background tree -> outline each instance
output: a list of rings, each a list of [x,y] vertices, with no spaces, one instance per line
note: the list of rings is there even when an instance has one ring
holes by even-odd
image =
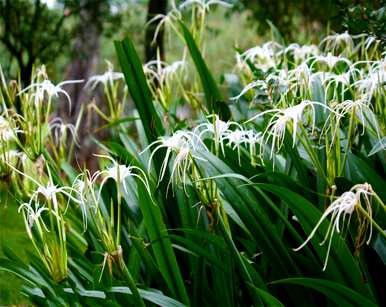
[[[100,49],[102,36],[111,34],[113,28],[115,32],[120,26],[123,7],[126,1],[110,0],[63,0],[62,3],[66,9],[76,13],[76,18],[73,30],[72,41],[69,63],[66,68],[65,73],[65,79],[70,80],[77,79],[81,79],[86,81],[97,72],[100,61]],[[102,99],[98,96],[93,98],[84,87],[84,83],[66,85],[66,90],[72,99],[73,108],[69,114],[68,109],[63,103],[59,110],[60,116],[70,122],[75,123],[80,113],[81,108],[87,104],[93,99],[98,106],[103,109]],[[76,162],[82,164],[87,163],[90,170],[94,167],[93,163],[95,159],[90,159],[91,154],[96,152],[95,144],[91,140],[94,129],[102,124],[100,119],[94,114],[91,121],[82,120],[78,132],[78,138],[81,144],[78,153],[82,159]],[[103,139],[103,134],[98,136]]]
[[[70,61],[66,68],[65,79],[73,80],[74,79],[80,79],[87,80],[96,71],[99,60],[100,40],[103,30],[105,16],[109,11],[108,1],[80,0],[76,1],[72,0],[67,0],[63,2],[67,10],[77,12],[77,19],[74,27],[72,44],[70,54]],[[74,108],[70,116],[77,114],[79,112],[81,101],[87,100],[86,92],[83,90],[84,84],[74,84],[65,88],[72,98]]]
[[[374,35],[379,39],[385,42],[386,24],[386,0],[290,0],[284,1],[280,0],[238,0],[235,7],[239,10],[249,10],[252,14],[253,20],[258,22],[258,31],[261,34],[268,30],[269,24],[265,21],[270,20],[289,41],[299,40],[299,33],[304,33],[307,39],[316,35],[322,35],[327,33],[323,31],[332,30],[338,32],[347,30],[350,34],[366,33],[370,33]]]
[[[358,1],[360,0],[340,0],[337,6],[339,10],[337,16],[332,21],[332,25],[334,29],[346,30],[352,34],[369,33],[373,35],[381,41],[382,45],[386,47],[386,0]]]
[[[155,22],[148,25],[146,29],[145,40],[145,54],[146,62],[156,59],[157,54],[157,50],[159,50],[161,59],[163,60],[165,56],[164,55],[164,32],[162,28],[155,40],[154,39],[155,31],[158,23]],[[148,6],[147,21],[149,21],[156,16],[160,14],[166,14],[167,6],[167,0],[149,0]]]
[[[258,21],[258,32],[263,33],[269,29],[269,24],[265,21],[269,20],[275,25],[284,36],[291,40],[298,34],[298,31],[294,31],[294,28],[300,29],[299,27],[308,34],[312,34],[313,27],[317,25],[326,25],[330,18],[335,15],[336,8],[335,3],[338,0],[316,0],[312,1],[306,0],[288,0],[284,1],[278,0],[239,0],[237,6],[239,10],[247,9],[251,11],[253,19]]]
[[[65,30],[64,23],[67,15],[62,10],[52,10],[39,0],[0,0],[0,44],[2,44],[10,55],[11,60],[16,60],[20,73],[20,77],[24,85],[29,83],[33,67],[37,63],[48,63],[55,59],[61,53],[62,55],[69,37],[69,33]]]

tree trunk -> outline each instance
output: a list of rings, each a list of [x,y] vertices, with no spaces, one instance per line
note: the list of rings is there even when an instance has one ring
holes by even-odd
[[[159,22],[155,22],[148,25],[146,29],[145,40],[145,57],[147,62],[153,60],[157,58],[157,50],[159,49],[161,60],[164,60],[165,56],[164,51],[164,32],[162,28],[154,42],[153,41],[154,37],[156,28]],[[151,19],[159,14],[166,14],[167,0],[150,0],[148,6],[147,21],[151,20]]]
[[[77,36],[73,47],[72,60],[68,66],[66,72],[66,80],[83,79],[86,83],[90,76],[95,73],[99,59],[100,39],[102,32],[102,12],[106,3],[102,1],[82,0],[81,3],[81,9],[79,13],[79,23],[77,29]],[[64,102],[59,107],[59,112],[61,117],[75,124],[82,106],[84,106],[83,118],[80,123],[78,131],[78,141],[80,145],[76,152],[76,163],[82,167],[86,164],[91,169],[95,169],[93,154],[97,149],[91,139],[92,133],[98,125],[98,118],[94,117],[89,121],[85,120],[87,113],[87,105],[91,100],[91,96],[84,87],[85,83],[67,85],[65,89],[71,97],[72,105],[72,109],[69,114],[68,107]]]
[[[27,65],[23,65],[25,64],[21,62],[19,62],[20,76],[21,81],[23,85],[23,87],[25,87],[29,85],[31,81],[32,69],[33,68],[32,64],[27,63]]]

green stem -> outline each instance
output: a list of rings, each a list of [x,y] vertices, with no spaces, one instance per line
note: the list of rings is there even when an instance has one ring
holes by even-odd
[[[145,307],[146,306],[142,298],[139,293],[138,289],[132,276],[122,258],[122,255],[118,256],[120,257],[120,264],[126,280],[131,291],[134,299],[136,303],[135,302],[135,306]]]
[[[245,264],[231,237],[230,231],[227,228],[223,220],[222,215],[218,210],[217,214],[218,216],[220,228],[223,233],[225,241],[235,256],[240,267],[241,273],[246,282],[249,283],[254,286],[257,287],[254,283],[253,279],[249,273],[248,269]],[[263,304],[260,297],[257,295],[255,291],[250,291],[251,296],[254,301],[255,306],[263,306]]]
[[[117,246],[121,245],[120,244],[121,232],[121,206],[122,198],[121,183],[123,186],[123,180],[126,180],[123,178],[121,178],[120,170],[118,164],[117,167],[117,199],[118,203],[117,214],[117,235],[116,233],[117,241]]]
[[[299,124],[301,130],[304,137],[299,137],[300,140],[303,146],[317,169],[318,172],[325,180],[330,186],[332,185],[329,181],[321,164],[315,152],[312,148],[312,146],[309,141],[307,134],[302,125]]]
[[[360,210],[362,214],[368,218],[372,224],[380,233],[383,237],[385,240],[386,238],[386,234],[385,232],[374,220],[363,207],[359,205],[360,206],[357,206],[359,210]]]
[[[341,166],[342,166],[342,168],[340,172],[340,176],[342,176],[343,172],[344,172],[347,160],[348,152],[350,145],[351,142],[350,142],[353,129],[353,124],[355,112],[355,109],[353,109],[351,113],[349,127],[347,138],[347,143],[345,151],[344,156],[343,162]]]
[[[386,213],[386,206],[378,195],[374,193],[374,196],[375,198],[381,206]]]

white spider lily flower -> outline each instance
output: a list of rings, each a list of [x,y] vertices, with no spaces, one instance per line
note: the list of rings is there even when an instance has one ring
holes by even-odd
[[[293,86],[302,88],[307,89],[309,88],[310,82],[313,74],[311,70],[305,62],[303,62],[303,63],[297,66],[293,69],[288,72],[288,77],[290,81],[290,82]]]
[[[247,63],[244,59],[241,54],[237,52],[235,55],[236,65],[235,63],[235,68],[241,71],[245,70],[249,70],[249,67]]]
[[[253,62],[254,61],[258,58],[263,58],[267,57],[272,58],[275,54],[280,52],[282,48],[282,46],[276,42],[268,42],[260,46],[256,46],[251,48],[247,50],[243,53],[241,55],[244,59],[245,61],[249,60]]]
[[[367,100],[362,98],[363,99],[350,100],[346,100],[337,104],[334,108],[335,111],[343,116],[355,109],[359,110],[362,115],[361,117],[364,118],[363,111],[365,109],[370,110]]]
[[[179,9],[182,10],[192,6],[198,6],[202,11],[206,11],[208,12],[210,11],[210,7],[214,5],[219,5],[228,8],[234,7],[232,6],[234,5],[225,1],[217,0],[187,0],[185,1],[179,5]]]
[[[36,69],[36,73],[35,78],[37,79],[41,78],[44,79],[48,79],[48,75],[46,70],[46,66],[44,65],[42,65]]]
[[[154,43],[160,32],[162,27],[166,25],[171,25],[169,26],[174,27],[174,22],[181,19],[182,17],[181,13],[177,8],[174,1],[172,1],[171,6],[172,4],[172,9],[166,14],[159,14],[150,19],[146,24],[145,27],[148,27],[150,24],[157,23],[157,26],[154,32],[154,35],[152,43]]]
[[[334,100],[336,95],[341,94],[341,95],[343,101],[344,94],[351,88],[351,79],[353,79],[355,75],[355,71],[359,73],[359,70],[354,68],[352,69],[350,68],[347,72],[340,74],[328,73],[330,74],[325,75],[325,77],[323,81],[323,85],[325,86],[325,90],[327,94],[331,87],[331,86],[335,85],[333,92],[333,99],[334,97]],[[341,89],[338,94],[337,89],[340,84],[343,88]]]
[[[271,91],[273,90],[277,91],[281,94],[286,94],[289,90],[290,85],[290,81],[288,73],[288,71],[281,69],[277,75],[277,73],[273,73],[269,74],[266,78],[266,82]]]
[[[151,192],[149,183],[146,175],[144,171],[140,168],[136,166],[120,164],[112,158],[108,156],[102,155],[96,155],[96,156],[108,159],[112,162],[111,166],[104,170],[95,172],[92,178],[92,182],[95,182],[98,178],[102,176],[103,178],[100,185],[99,194],[99,199],[101,194],[102,189],[107,180],[111,178],[119,185],[123,186],[125,192],[128,193],[127,185],[126,180],[128,178],[137,178],[142,182],[151,197]]]
[[[366,78],[354,82],[354,87],[356,87],[363,97],[366,97],[368,101],[370,101],[374,94],[378,91],[379,91],[384,94],[384,89],[386,86],[386,70],[382,71],[378,70],[380,71],[375,71],[370,73]]]
[[[213,123],[208,121],[209,122],[201,124],[197,127],[198,130],[201,126],[205,128],[200,132],[201,135],[207,132],[218,135],[219,137],[220,138],[224,136],[229,130],[229,128],[233,125],[240,126],[238,123],[231,121],[226,122],[221,120],[217,114],[212,115],[208,116],[208,118],[214,118]]]
[[[375,45],[377,45],[380,41],[373,36],[371,35],[369,35],[363,34],[366,35],[366,38],[363,45],[366,50],[370,48],[370,46]]]
[[[325,49],[334,51],[339,48],[343,48],[349,52],[351,52],[352,51],[354,47],[354,43],[353,38],[346,30],[344,33],[336,33],[332,35],[330,35],[326,37],[320,42],[320,46],[325,45]]]
[[[76,196],[73,195],[77,193],[77,191],[71,187],[66,186],[60,187],[53,184],[51,178],[50,181],[46,186],[39,183],[35,180],[33,180],[37,185],[38,183],[38,188],[34,191],[30,199],[30,204],[35,203],[39,203],[39,196],[43,196],[46,201],[52,201],[54,206],[53,213],[58,214],[59,207],[58,206],[58,202],[57,195],[63,194],[69,200],[73,201],[75,203],[79,204],[79,201]],[[34,179],[32,178],[24,174],[25,178]]]
[[[122,79],[124,79],[124,74],[119,72],[114,72],[113,69],[114,69],[113,65],[110,61],[106,61],[108,68],[106,72],[100,75],[97,75],[91,76],[85,85],[86,88],[89,87],[93,90],[97,87],[97,85],[101,83],[105,86],[108,84],[112,86],[114,82],[114,81]]]
[[[0,154],[0,160],[3,161],[7,161],[9,164],[9,162],[11,159],[20,158],[23,162],[27,160],[28,159],[27,155],[23,152],[18,151],[13,149],[6,151]]]
[[[266,70],[272,67],[276,67],[276,62],[275,58],[277,53],[281,50],[282,46],[280,44],[273,42],[268,42],[263,45],[254,47],[247,50],[241,54],[241,57],[245,62],[250,61],[254,63],[257,67],[263,70]]]
[[[276,67],[276,64],[272,50],[265,49],[259,46],[253,48],[248,50],[243,54],[245,62],[249,60],[253,62],[259,68],[266,70],[272,67]]]
[[[350,80],[353,74],[354,73],[350,70],[342,74],[334,74],[332,73],[327,75],[327,76],[324,80],[325,84],[328,81],[326,88],[327,90],[331,84],[334,83],[339,83],[349,87],[350,83]]]
[[[166,77],[174,74],[180,69],[184,67],[186,64],[186,62],[182,60],[180,61],[176,61],[167,66],[163,69],[163,73]]]
[[[159,60],[161,59],[155,59],[157,60],[152,60],[143,65],[143,69],[145,74],[147,74],[156,79],[159,83],[163,83],[163,70],[168,64],[164,61]]]
[[[239,147],[244,143],[245,143],[245,139],[246,131],[245,131],[241,129],[237,129],[233,131],[231,131],[224,137],[225,138],[223,139],[228,141],[228,145],[234,150],[237,148],[239,151]]]
[[[186,62],[182,60],[180,61],[176,61],[172,63],[169,65],[165,62],[158,60],[152,60],[145,64],[143,68],[144,68],[144,72],[155,78],[158,82],[162,84],[165,81],[167,81],[173,76],[180,70],[184,68],[186,64]]]
[[[46,185],[48,186],[39,186],[35,193],[36,193],[36,195],[42,194],[45,198],[47,200],[52,200],[55,195],[60,192],[61,192],[61,188],[59,188],[55,185],[51,184]]]
[[[20,171],[8,163],[13,170],[34,183],[38,188],[32,194],[28,203],[22,204],[19,208],[19,212],[22,211],[28,235],[33,242],[39,256],[49,272],[54,281],[58,283],[67,277],[67,251],[65,247],[66,235],[65,223],[63,217],[63,212],[60,206],[62,198],[57,197],[60,195],[67,197],[67,207],[71,201],[80,202],[72,194],[77,191],[70,187],[58,187],[53,184],[51,173],[47,166],[49,181],[47,185],[43,185],[30,176]],[[46,227],[44,220],[41,215],[45,210],[49,216],[49,221],[50,227]],[[47,233],[51,231],[51,236],[55,237],[54,245],[50,244],[51,240],[47,241]],[[47,204],[46,206],[41,206],[42,196]],[[32,231],[31,226],[36,225],[37,232]]]
[[[263,144],[267,144],[270,138],[272,143],[270,156],[273,157],[273,153],[276,146],[276,151],[279,151],[282,145],[284,140],[287,123],[292,123],[292,133],[293,145],[295,147],[299,121],[300,123],[303,118],[304,110],[308,107],[310,107],[312,112],[312,130],[315,126],[315,110],[314,106],[319,105],[326,109],[330,110],[332,112],[336,112],[324,104],[314,101],[304,100],[300,104],[283,109],[273,109],[262,112],[251,118],[246,122],[249,122],[265,115],[266,114],[273,113],[273,115],[269,121],[265,130],[262,135],[262,139],[265,140]]]
[[[85,207],[86,202],[85,195],[86,189],[86,185],[85,181],[80,178],[85,174],[81,173],[83,174],[78,175],[74,181],[72,186],[77,192],[77,194],[79,197],[80,202],[81,206],[82,209]],[[83,221],[87,224],[86,214],[85,210],[82,210]]]
[[[90,176],[90,174],[88,170],[86,170],[86,171],[78,175],[75,179],[72,184],[72,188],[76,190],[79,197],[80,202],[82,211],[82,214],[85,218],[86,214],[86,210],[82,210],[86,207],[87,198],[86,194],[89,190],[88,191],[88,187],[92,187],[92,176]],[[82,220],[87,223],[86,221],[88,220],[84,219]]]
[[[213,136],[216,148],[221,147],[222,152],[224,155],[224,145],[223,143],[225,138],[228,134],[232,132],[231,127],[233,127],[241,129],[241,125],[238,123],[233,121],[229,121],[225,122],[221,120],[217,114],[208,116],[208,118],[213,118],[212,122],[209,121],[201,124],[196,127],[196,130],[199,131],[199,136],[201,140],[205,134],[209,134]]]
[[[309,57],[318,55],[319,54],[319,50],[317,46],[315,45],[307,45],[299,46],[301,45],[295,43],[288,46],[284,51],[284,53],[293,53],[293,55],[295,63],[301,63],[308,59]]]
[[[237,128],[233,131],[228,131],[224,137],[224,141],[227,141],[227,146],[231,147],[233,151],[237,149],[239,164],[241,164],[240,157],[241,145],[249,145],[249,151],[252,164],[253,166],[255,161],[254,157],[256,156],[256,144],[261,144],[262,139],[261,138],[261,132],[256,133],[252,130],[244,130],[241,128]]]
[[[28,158],[26,154],[22,152],[12,149],[4,151],[0,150],[0,173],[3,172],[9,174],[10,169],[9,171],[8,165],[11,165],[16,166],[18,162],[20,162],[24,165]]]
[[[8,164],[10,167],[22,175],[31,180],[39,186],[33,193],[30,198],[30,202],[22,204],[19,208],[19,213],[22,209],[24,211],[25,217],[28,222],[29,229],[26,230],[29,232],[30,237],[32,237],[32,234],[30,230],[32,226],[36,223],[40,226],[41,224],[48,232],[48,229],[45,224],[43,220],[40,220],[40,216],[43,211],[48,211],[52,214],[58,219],[60,219],[59,207],[57,195],[61,194],[65,196],[70,200],[76,203],[79,203],[78,199],[73,196],[74,189],[70,187],[59,187],[50,182],[45,186],[40,184],[36,180],[29,176],[19,171],[15,168]],[[52,202],[53,208],[50,210],[46,207],[41,206],[40,197],[43,196],[46,201]]]
[[[23,209],[25,212],[25,216],[26,214],[28,224],[28,228],[31,229],[35,223],[37,223],[43,211],[48,211],[48,207],[40,206],[40,204],[36,202],[33,207],[31,204],[27,203],[23,203],[23,204],[19,206],[18,210],[19,214]],[[48,232],[48,230],[44,222],[45,221],[41,221],[44,227]]]
[[[384,73],[386,69],[386,51],[382,53],[383,59],[376,61],[371,61],[371,63],[372,63],[370,68],[370,72],[377,73]],[[368,62],[370,62],[369,60]]]
[[[47,97],[48,95],[49,100],[54,97],[54,98],[58,98],[59,94],[63,94],[66,98],[71,109],[71,99],[69,95],[66,91],[62,89],[63,86],[69,84],[83,83],[83,80],[69,80],[61,82],[56,85],[53,84],[50,80],[46,79],[46,80],[36,83],[32,83],[17,94],[19,95],[35,88],[35,92],[31,95],[35,96],[35,104],[44,99],[46,93]]]
[[[92,209],[94,214],[97,214],[97,209],[98,201],[96,196],[94,187],[93,182],[93,178],[88,170],[84,171],[77,176],[73,182],[72,188],[77,191],[76,195],[79,200],[79,207],[81,211],[82,215],[83,225],[83,231],[85,232],[87,228],[88,223],[87,219],[89,210]]]
[[[259,87],[263,89],[263,90],[267,90],[267,86],[265,81],[261,80],[256,80],[246,85],[238,95],[230,98],[230,100],[238,100],[243,96],[249,91],[254,88]]]
[[[49,129],[53,134],[54,139],[57,145],[61,143],[61,141],[67,137],[67,131],[69,131],[75,143],[75,144],[79,145],[77,141],[78,140],[77,136],[77,132],[75,126],[72,124],[65,124],[61,118],[57,117],[56,117],[48,125]]]
[[[21,133],[23,131],[17,128],[12,128],[10,123],[7,119],[0,115],[0,141],[8,141],[13,139],[16,137],[17,133]]]
[[[326,269],[332,241],[335,232],[340,233],[346,226],[346,230],[350,223],[352,214],[356,212],[359,222],[360,220],[359,232],[367,231],[368,226],[370,227],[369,236],[366,243],[369,244],[372,236],[372,213],[371,198],[375,194],[370,184],[366,183],[362,184],[358,184],[352,187],[349,191],[345,192],[334,201],[330,205],[326,210],[306,240],[299,247],[294,249],[294,251],[298,251],[304,247],[314,236],[316,232],[324,220],[326,220],[328,216],[331,216],[331,220],[323,241],[319,244],[322,245],[328,241],[328,245],[327,252],[323,268],[323,272]],[[359,233],[359,238],[365,234]],[[362,206],[362,201],[364,201],[365,207]]]
[[[86,185],[85,181],[79,178],[79,175],[78,178],[75,179],[73,183],[73,187],[79,192],[79,195],[84,195],[85,190],[86,186]]]
[[[369,121],[371,122],[375,116],[366,97],[365,98],[361,98],[354,100],[346,100],[337,104],[334,108],[335,111],[340,114],[340,118],[354,111],[357,117],[362,125],[362,135],[364,133]],[[379,139],[381,139],[379,128],[376,122],[373,122],[374,129],[377,134]],[[365,118],[367,114],[370,118]],[[338,118],[337,125],[340,123]],[[335,131],[334,137],[336,133]]]
[[[233,131],[231,131],[225,135],[223,139],[228,141],[228,143],[227,145],[233,149],[231,150],[233,150],[237,149],[239,165],[241,164],[240,155],[240,146],[246,142],[245,134],[247,133],[243,130],[241,129],[237,129]]]
[[[316,63],[323,63],[327,65],[330,70],[332,70],[338,63],[343,62],[350,66],[352,65],[352,62],[346,58],[342,56],[335,56],[330,53],[326,54],[328,55],[322,55],[311,57],[312,62],[310,67],[312,68]]]
[[[49,181],[47,185],[44,185],[40,183],[35,179],[28,174],[24,173],[8,163],[6,164],[11,167],[14,171],[18,173],[22,176],[28,179],[35,184],[36,184],[37,188],[31,195],[29,203],[30,205],[34,202],[39,202],[39,197],[42,196],[44,197],[46,201],[52,201],[54,206],[54,210],[57,214],[59,208],[58,207],[57,194],[61,194],[67,197],[67,199],[79,204],[79,200],[72,194],[78,192],[71,187],[67,186],[58,187],[58,186],[53,184],[51,173],[49,168],[47,166]]]
[[[169,184],[173,182],[181,182],[185,185],[187,181],[187,173],[191,167],[194,159],[204,160],[196,155],[196,151],[199,149],[207,150],[204,144],[196,133],[189,131],[178,130],[170,136],[164,136],[155,141],[143,150],[141,154],[151,148],[154,147],[149,158],[148,167],[149,171],[151,168],[151,164],[156,153],[162,149],[166,149],[166,152],[160,168],[160,172],[158,180],[158,184],[163,180],[170,160],[171,160],[173,152],[175,156],[173,163]]]
[[[250,155],[252,164],[253,165],[255,164],[255,160],[254,158],[256,155],[256,144],[258,144],[261,146],[263,142],[262,133],[260,132],[255,133],[253,130],[247,130],[249,131],[245,131],[245,141],[249,146]]]
[[[294,50],[294,61],[298,63],[307,60],[309,57],[318,55],[319,53],[319,49],[314,45],[305,45]]]
[[[181,182],[185,185],[187,181],[187,173],[188,171],[191,167],[194,158],[198,159],[202,159],[201,158],[194,156],[191,148],[187,146],[184,146],[180,148],[180,149],[176,154],[173,162],[172,171],[170,176],[175,179],[176,182]]]

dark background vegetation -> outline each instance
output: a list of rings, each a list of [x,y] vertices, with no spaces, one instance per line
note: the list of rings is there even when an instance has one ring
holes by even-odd
[[[34,65],[60,63],[57,73],[58,77],[81,78],[89,76],[98,66],[95,62],[100,60],[101,49],[112,49],[112,44],[100,45],[103,38],[112,38],[130,33],[143,45],[143,56],[147,61],[154,58],[158,45],[164,55],[163,35],[160,35],[155,45],[151,43],[155,26],[144,27],[146,21],[157,14],[167,12],[168,0],[57,0],[55,6],[49,7],[42,0],[0,0],[0,62],[5,72],[16,78],[15,72],[20,70],[20,79],[27,84]],[[347,31],[351,34],[366,32],[372,33],[384,41],[386,33],[386,0],[317,0],[313,1],[303,0],[228,0],[235,5],[233,11],[224,15],[224,19],[235,13],[247,14],[249,25],[257,35],[264,36],[268,30],[268,19],[274,24],[288,41],[311,40],[330,31],[340,32]],[[239,27],[239,31],[245,30]]]

